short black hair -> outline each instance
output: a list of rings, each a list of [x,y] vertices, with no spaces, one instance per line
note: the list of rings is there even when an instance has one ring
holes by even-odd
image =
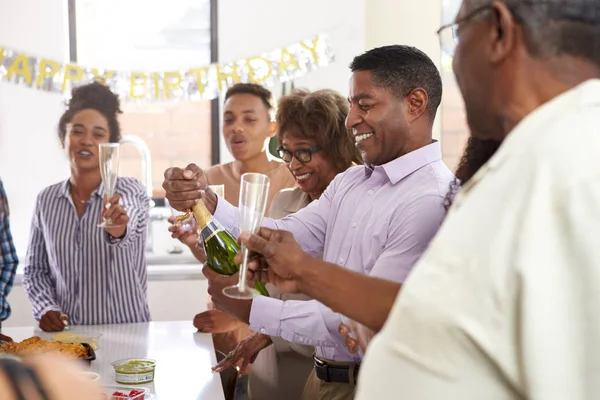
[[[225,97],[225,102],[231,97],[237,94],[249,94],[260,98],[267,109],[269,113],[272,109],[272,94],[269,90],[262,86],[258,84],[248,83],[237,83],[227,90]]]
[[[535,57],[544,58],[563,55],[567,55],[586,59],[600,66],[600,0],[502,0],[511,11],[516,22],[523,27],[525,34],[525,43],[530,54]],[[491,0],[470,0],[468,4],[471,10],[483,6],[492,4]]]
[[[442,98],[442,80],[438,69],[430,58],[422,51],[414,47],[403,45],[390,45],[372,49],[354,58],[349,67],[352,72],[359,71],[370,71],[375,85],[388,89],[396,98],[403,98],[416,88],[422,88],[428,96],[427,112],[433,122]]]
[[[121,131],[118,119],[118,114],[121,114],[120,103],[118,95],[114,94],[108,87],[101,83],[94,81],[92,83],[80,86],[72,90],[72,95],[67,105],[67,109],[63,114],[59,120],[58,133],[59,139],[63,145],[66,134],[66,127],[71,121],[75,114],[85,109],[94,109],[103,115],[107,119],[109,130],[109,142],[119,142],[121,139]]]

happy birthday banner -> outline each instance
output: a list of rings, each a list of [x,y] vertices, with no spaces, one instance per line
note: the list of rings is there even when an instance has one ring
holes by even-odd
[[[107,85],[124,100],[143,100],[148,101],[213,99],[237,82],[248,82],[271,86],[277,81],[285,82],[330,64],[335,59],[326,35],[318,35],[310,39],[301,41],[267,53],[225,64],[214,64],[182,70],[162,71],[120,71],[86,67],[71,63],[65,64],[49,59],[35,56],[4,47],[0,47],[0,80],[44,91],[62,93],[69,98],[72,88],[98,80]]]

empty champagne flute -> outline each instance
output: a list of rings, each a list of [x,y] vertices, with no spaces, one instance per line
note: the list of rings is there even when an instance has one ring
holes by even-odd
[[[109,201],[115,193],[116,184],[118,175],[119,153],[120,143],[101,143],[99,146],[99,157],[100,171],[104,188],[104,193]],[[98,227],[103,228],[108,228],[117,227],[121,225],[114,224],[110,218],[103,218],[102,223],[98,224]],[[110,208],[110,202],[105,205],[106,209]]]
[[[246,173],[241,176],[239,204],[239,227],[241,233],[248,233],[255,234],[261,226],[266,207],[270,183],[270,179],[266,175],[258,173]],[[243,260],[238,277],[238,284],[224,288],[223,293],[227,296],[236,299],[250,299],[260,295],[258,291],[253,288],[248,287],[247,280],[248,249],[242,245]]]

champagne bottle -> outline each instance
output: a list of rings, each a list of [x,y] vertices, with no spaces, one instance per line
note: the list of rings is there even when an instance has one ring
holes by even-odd
[[[204,243],[204,247],[209,267],[216,272],[223,275],[233,275],[239,271],[239,265],[235,263],[234,258],[240,249],[234,237],[228,232],[224,228],[211,214],[204,203],[200,201],[191,209],[198,224],[198,229]],[[255,289],[262,295],[269,296],[268,292],[262,282],[255,282]]]

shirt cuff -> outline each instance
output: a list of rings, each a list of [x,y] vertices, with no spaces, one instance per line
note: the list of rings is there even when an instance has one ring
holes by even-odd
[[[284,302],[280,300],[264,296],[259,296],[253,299],[252,304],[249,321],[250,329],[271,336],[280,336],[281,324],[280,316],[283,308]]]
[[[128,238],[130,234],[130,233],[129,225],[126,229],[125,233],[122,237],[118,238],[114,237],[108,233],[109,232],[104,231],[105,242],[110,245],[114,246],[118,246],[119,245],[127,242],[127,238]]]
[[[239,235],[237,208],[229,203],[223,198],[217,195],[217,206],[214,214],[213,215],[216,220],[229,232],[235,237],[237,238]]]
[[[42,309],[42,310],[39,314],[37,320],[39,321],[47,312],[52,311],[61,311],[60,307],[55,305],[50,305]]]

